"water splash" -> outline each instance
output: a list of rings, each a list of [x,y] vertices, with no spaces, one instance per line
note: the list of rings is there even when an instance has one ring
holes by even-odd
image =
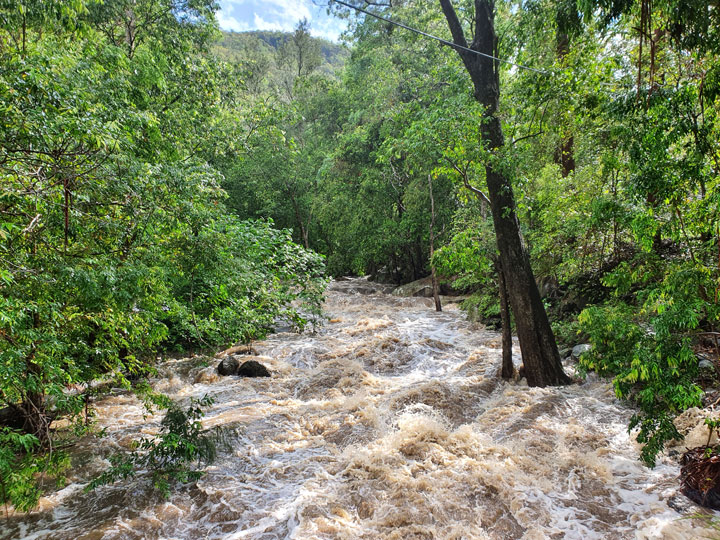
[[[616,401],[608,384],[594,379],[571,387],[538,389],[499,379],[500,336],[465,321],[455,309],[434,313],[430,300],[391,297],[364,279],[333,283],[326,307],[332,321],[316,335],[277,334],[254,347],[274,376],[268,379],[220,377],[200,358],[166,361],[155,386],[178,400],[210,394],[215,401],[203,424],[224,427],[230,445],[195,486],[180,488],[165,502],[141,480],[104,487],[85,495],[82,486],[105,466],[110,452],[127,447],[134,438],[158,430],[160,416],[144,419],[142,407],[134,397],[120,392],[98,403],[99,422],[110,434],[103,442],[84,440],[73,450],[74,476],[70,485],[43,498],[39,509],[29,515],[13,516],[0,526],[0,538],[7,539],[361,539],[670,539],[711,538],[711,533],[677,512],[677,465],[666,458],[652,471],[639,464],[637,446],[625,431],[631,412]]]

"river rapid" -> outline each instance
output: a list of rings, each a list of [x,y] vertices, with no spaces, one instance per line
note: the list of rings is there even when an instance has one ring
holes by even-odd
[[[332,283],[325,308],[330,320],[316,335],[281,333],[253,346],[273,373],[272,378],[254,379],[216,376],[216,359],[208,366],[201,357],[163,361],[154,387],[179,400],[208,395],[215,399],[203,422],[206,427],[222,426],[228,445],[195,486],[176,489],[166,501],[142,477],[83,493],[86,481],[107,466],[108,454],[127,447],[134,438],[157,431],[161,415],[143,418],[143,408],[134,396],[120,391],[97,403],[99,425],[108,431],[105,439],[83,439],[73,450],[71,484],[42,498],[39,509],[28,515],[11,516],[0,524],[1,539],[99,540],[104,539],[486,539],[681,539],[712,538],[695,520],[683,519],[693,508],[677,490],[678,465],[664,457],[652,471],[639,462],[637,445],[625,430],[632,412],[616,400],[609,384],[591,376],[585,382],[561,388],[529,388],[522,382],[504,382],[498,378],[501,360],[501,336],[468,322],[453,305],[436,314],[429,299],[392,297],[361,278]]]

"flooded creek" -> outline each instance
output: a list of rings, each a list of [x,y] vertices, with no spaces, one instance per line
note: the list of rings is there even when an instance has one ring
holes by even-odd
[[[106,457],[142,434],[156,432],[161,416],[143,418],[143,408],[135,397],[124,392],[98,401],[99,425],[107,429],[107,438],[83,440],[73,451],[74,465],[70,485],[42,499],[39,509],[28,515],[11,516],[0,525],[0,538],[71,540],[130,539],[540,539],[680,539],[711,538],[710,533],[675,509],[689,506],[677,489],[678,465],[664,457],[652,471],[638,461],[638,448],[625,429],[632,412],[615,399],[610,385],[591,376],[586,382],[562,388],[529,388],[523,383],[505,383],[497,377],[501,361],[500,336],[468,322],[454,306],[436,314],[429,299],[387,296],[362,279],[332,283],[325,308],[330,320],[316,335],[276,334],[253,347],[273,374],[270,378],[219,377],[214,371],[217,361],[203,366],[201,358],[166,361],[161,366],[156,388],[179,400],[208,395],[215,400],[202,423],[224,427],[228,444],[195,486],[177,489],[167,501],[140,478],[84,493],[82,489],[89,478],[107,466]]]

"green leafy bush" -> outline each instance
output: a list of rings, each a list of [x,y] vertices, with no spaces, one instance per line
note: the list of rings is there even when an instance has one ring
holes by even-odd
[[[596,371],[601,376],[612,377],[616,395],[620,398],[629,400],[639,407],[630,424],[630,429],[640,427],[636,440],[644,444],[641,457],[649,465],[654,465],[656,456],[664,447],[665,441],[682,438],[672,421],[677,414],[690,407],[700,406],[703,391],[696,383],[698,361],[691,347],[691,331],[696,329],[700,321],[715,315],[707,312],[707,304],[697,297],[698,287],[703,285],[702,274],[685,265],[677,265],[662,281],[649,284],[638,295],[638,307],[622,301],[609,305],[591,307],[584,310],[579,317],[581,329],[589,335],[593,348],[581,357],[580,362],[583,369]],[[609,276],[608,283],[619,285],[620,275]],[[626,291],[628,286],[621,286],[620,291]],[[629,275],[624,271],[622,280]]]
[[[172,483],[187,483],[197,481],[204,473],[197,467],[203,464],[209,464],[216,458],[219,435],[217,431],[213,432],[203,429],[200,420],[204,415],[202,408],[209,406],[213,403],[212,399],[206,396],[200,399],[191,399],[190,404],[187,408],[182,408],[176,402],[171,404],[162,422],[159,434],[155,437],[143,437],[133,443],[130,455],[116,454],[110,457],[111,467],[88,484],[86,491],[105,485],[136,476],[140,470],[149,472],[154,487],[161,491],[164,496],[169,496]]]
[[[57,484],[62,484],[64,480],[63,473],[69,465],[68,455],[62,451],[37,452],[40,442],[37,437],[4,427],[0,429],[0,503],[4,504],[6,508],[10,505],[17,511],[25,512],[35,507],[42,493],[42,485],[40,480],[54,478]]]

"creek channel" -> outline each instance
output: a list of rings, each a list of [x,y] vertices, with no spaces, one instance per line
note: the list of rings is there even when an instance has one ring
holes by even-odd
[[[696,520],[687,519],[688,506],[677,488],[678,466],[666,457],[652,470],[638,462],[639,449],[626,429],[632,411],[616,400],[610,384],[591,375],[584,382],[561,388],[528,388],[524,383],[499,380],[501,336],[468,321],[453,305],[436,314],[429,299],[394,297],[362,278],[332,282],[324,309],[331,320],[315,334],[278,333],[253,346],[273,375],[269,378],[218,377],[215,364],[201,357],[162,361],[154,386],[179,401],[208,395],[215,399],[202,423],[207,427],[222,426],[228,444],[197,484],[176,489],[166,501],[142,477],[83,493],[85,483],[108,465],[107,457],[140,436],[157,432],[161,415],[144,417],[142,405],[132,394],[119,391],[97,402],[98,424],[108,432],[104,439],[86,438],[74,447],[71,483],[41,499],[40,508],[27,515],[11,516],[0,523],[1,539],[99,540],[104,539],[444,539],[691,539],[712,537]],[[517,343],[513,360],[521,363]]]

